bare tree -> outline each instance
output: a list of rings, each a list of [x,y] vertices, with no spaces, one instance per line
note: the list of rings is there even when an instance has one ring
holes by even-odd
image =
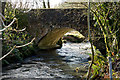
[[[48,0],[47,3],[49,9],[50,7],[50,1]]]
[[[43,0],[43,8],[46,8],[45,1]]]

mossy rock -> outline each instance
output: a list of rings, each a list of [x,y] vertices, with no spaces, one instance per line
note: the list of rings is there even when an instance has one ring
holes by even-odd
[[[72,35],[66,35],[68,36],[64,36],[63,39],[71,42],[80,43],[86,39],[83,37],[80,38],[76,36]]]

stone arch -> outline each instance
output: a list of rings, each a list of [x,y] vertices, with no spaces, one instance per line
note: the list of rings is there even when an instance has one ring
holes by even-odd
[[[75,29],[64,27],[60,28],[55,28],[51,31],[49,32],[42,38],[38,41],[38,47],[41,49],[48,49],[59,48],[60,46],[56,44],[59,40],[61,38],[68,32],[72,31]]]

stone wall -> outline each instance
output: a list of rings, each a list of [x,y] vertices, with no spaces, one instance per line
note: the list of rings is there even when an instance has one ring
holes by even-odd
[[[31,10],[28,14],[27,12],[28,18],[28,24],[29,24],[27,28],[27,31],[32,35],[36,37],[36,42],[50,31],[54,28],[56,28],[67,27],[72,28],[78,31],[84,35],[85,36],[89,35],[87,33],[87,18],[86,14],[87,10],[85,9],[40,9],[38,10]]]

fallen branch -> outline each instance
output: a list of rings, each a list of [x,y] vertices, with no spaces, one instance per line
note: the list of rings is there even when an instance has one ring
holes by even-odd
[[[5,58],[7,56],[16,48],[20,48],[28,45],[32,43],[35,39],[34,37],[31,41],[31,42],[28,43],[20,46],[16,46],[16,45],[6,54],[2,57],[0,59],[1,60]]]

